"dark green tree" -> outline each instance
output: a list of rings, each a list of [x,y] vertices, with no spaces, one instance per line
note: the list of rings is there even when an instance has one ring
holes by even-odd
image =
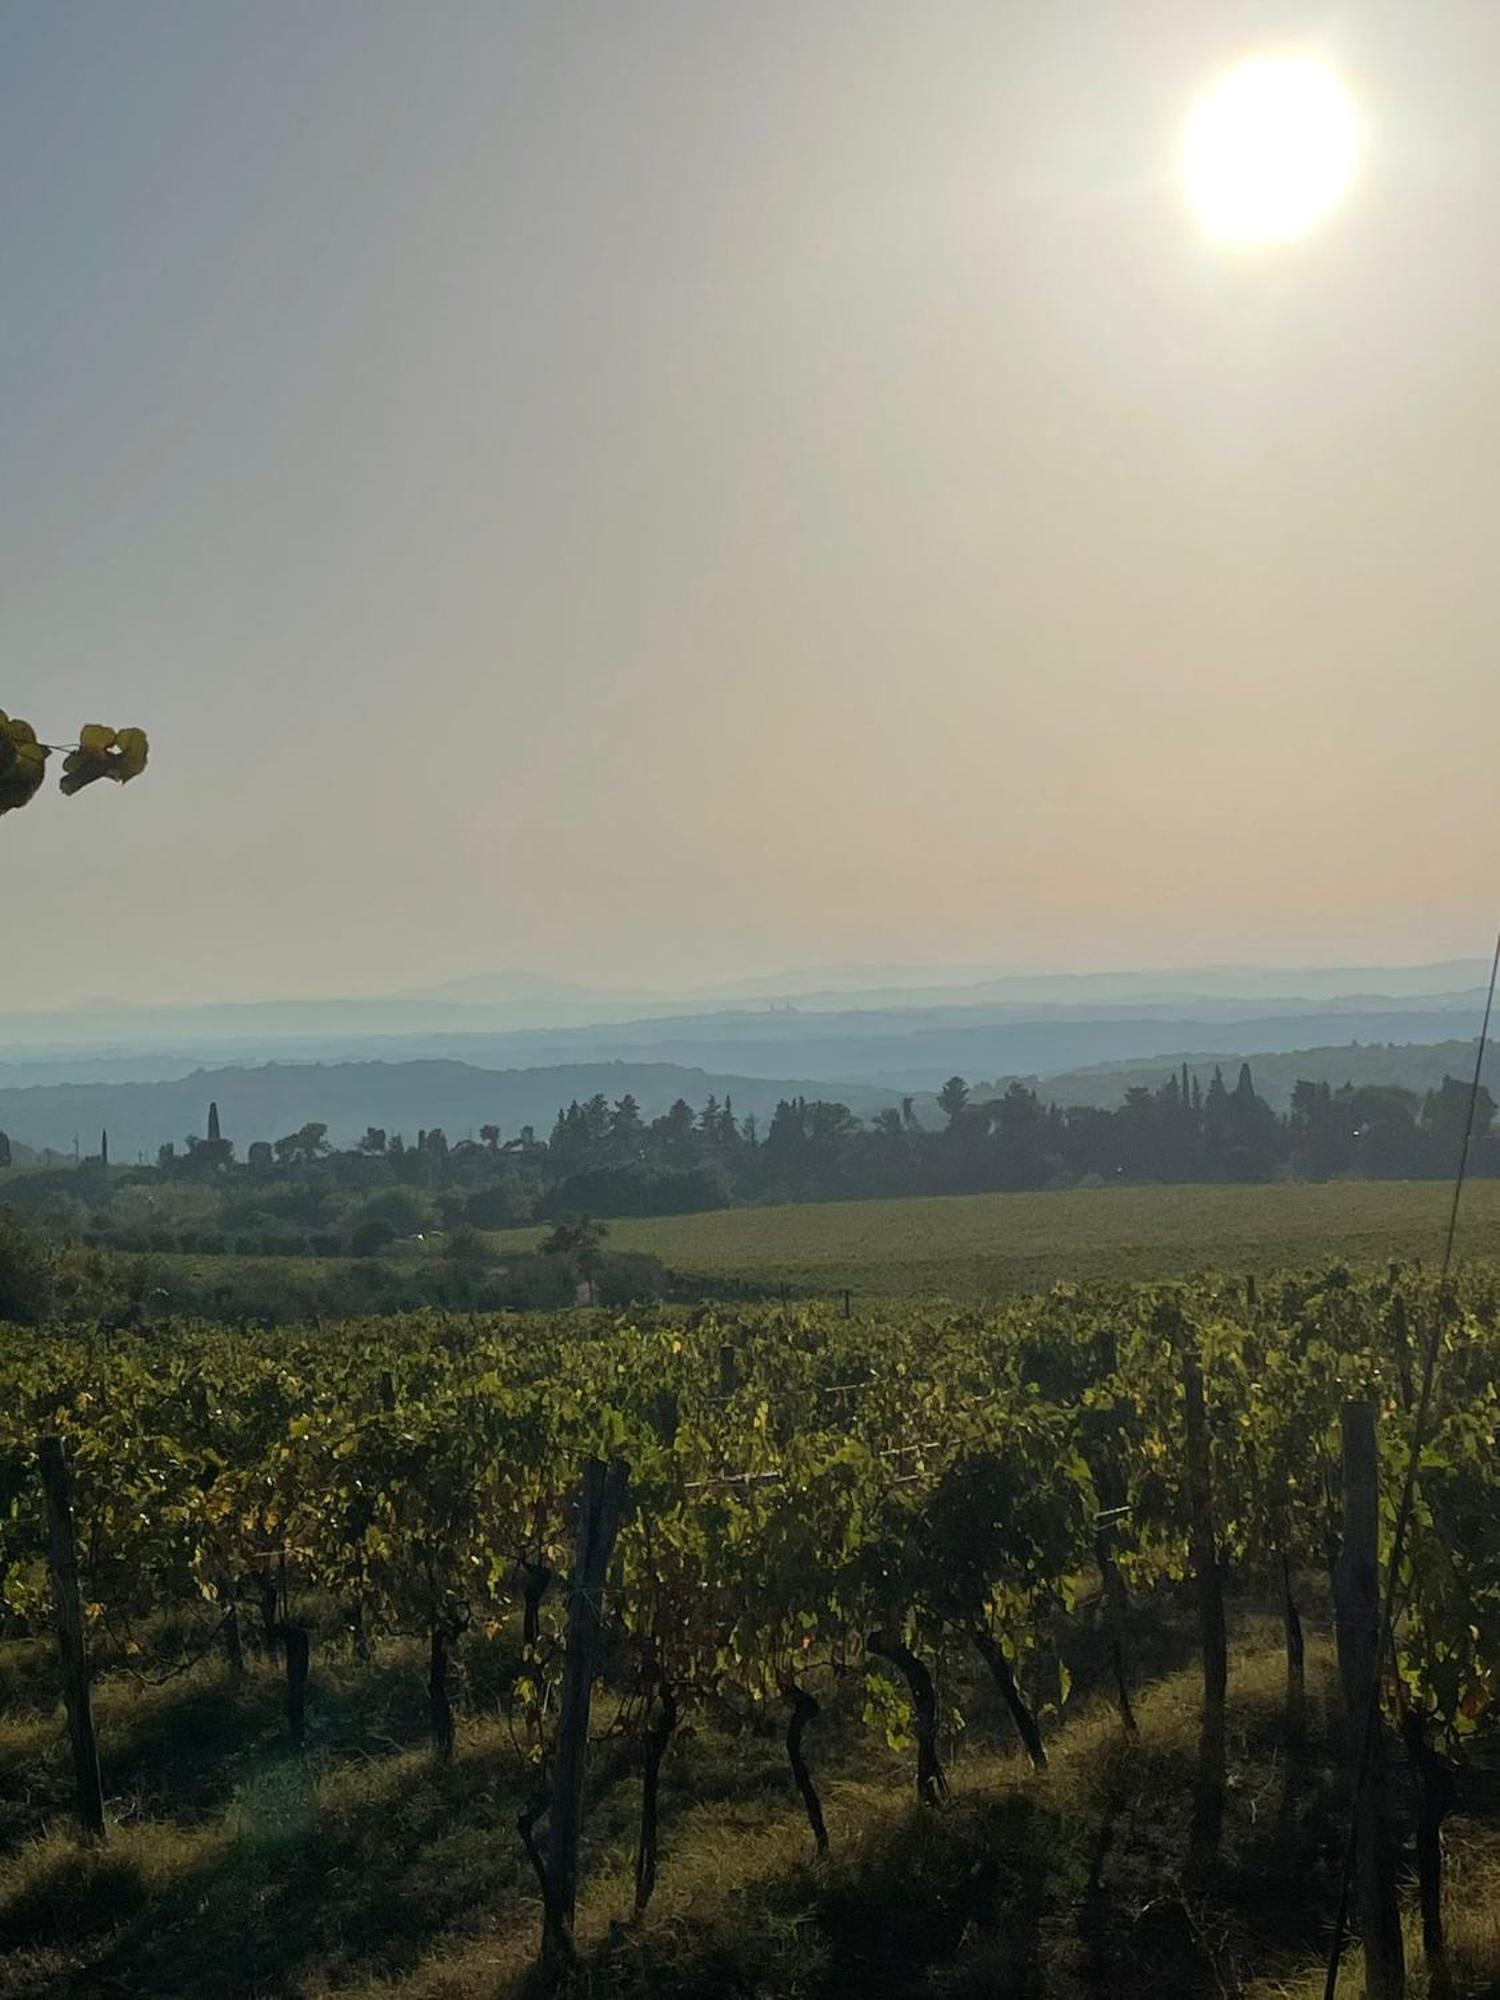
[[[1473,1101],[1472,1138],[1479,1140],[1489,1133],[1495,1114],[1495,1101],[1489,1089],[1481,1083],[1475,1094],[1470,1083],[1445,1075],[1440,1089],[1426,1092],[1420,1119],[1424,1128],[1456,1155],[1469,1124],[1471,1097]]]
[[[937,1094],[937,1101],[947,1120],[950,1130],[955,1126],[968,1104],[970,1092],[967,1082],[960,1076],[954,1075],[947,1080]]]
[[[273,1148],[276,1158],[284,1164],[310,1165],[329,1150],[326,1137],[328,1127],[325,1123],[313,1121],[306,1124],[296,1132],[276,1140]]]

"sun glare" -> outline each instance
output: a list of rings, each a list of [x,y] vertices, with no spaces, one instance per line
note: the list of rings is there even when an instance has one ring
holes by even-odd
[[[1208,231],[1223,242],[1247,244],[1284,241],[1305,233],[1335,206],[1347,188],[1355,162],[1358,123],[1349,93],[1331,68],[1312,58],[1265,56],[1244,61],[1223,75],[1196,104],[1188,119],[1182,145],[1182,173],[1193,208]]]

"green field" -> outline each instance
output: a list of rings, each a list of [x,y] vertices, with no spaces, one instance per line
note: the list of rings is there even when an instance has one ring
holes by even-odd
[[[991,1297],[1042,1286],[1055,1280],[1109,1277],[1146,1280],[1212,1267],[1257,1271],[1342,1258],[1361,1264],[1440,1256],[1452,1193],[1443,1182],[1335,1182],[1316,1184],[1145,1186],[731,1209],[679,1217],[619,1220],[610,1224],[609,1247],[653,1253],[683,1272],[788,1284],[801,1290],[855,1290]],[[1493,1255],[1500,1244],[1500,1181],[1477,1181],[1465,1191],[1459,1239],[1460,1255]],[[545,1232],[528,1229],[497,1233],[488,1240],[500,1251],[534,1248]]]

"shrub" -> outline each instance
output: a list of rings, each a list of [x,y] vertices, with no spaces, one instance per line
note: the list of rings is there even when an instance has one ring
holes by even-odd
[[[396,1240],[397,1231],[393,1224],[384,1217],[367,1213],[354,1226],[350,1233],[349,1248],[355,1257],[371,1257],[378,1254]]]
[[[389,1223],[397,1235],[408,1236],[424,1231],[431,1226],[433,1212],[432,1205],[425,1197],[402,1188],[390,1188],[369,1198],[359,1212],[359,1219],[379,1219]]]
[[[493,1277],[492,1286],[494,1306],[515,1309],[546,1310],[573,1304],[577,1282],[575,1274],[564,1259],[531,1255],[519,1258]]]
[[[465,1205],[465,1217],[472,1226],[481,1229],[494,1230],[523,1225],[531,1220],[533,1204],[519,1182],[513,1178],[508,1178],[471,1194]]]
[[[470,1225],[464,1224],[454,1229],[448,1239],[446,1255],[451,1262],[472,1268],[481,1267],[490,1260],[490,1253],[481,1235]]]
[[[604,1255],[593,1275],[593,1286],[596,1303],[608,1307],[621,1307],[645,1300],[661,1299],[667,1295],[670,1285],[670,1273],[658,1257],[644,1252],[612,1252]]]
[[[56,1257],[54,1252],[0,1216],[0,1320],[32,1325],[45,1319],[53,1306],[56,1284]]]

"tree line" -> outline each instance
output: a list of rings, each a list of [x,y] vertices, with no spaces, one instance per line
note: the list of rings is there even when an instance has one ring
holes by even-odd
[[[461,1258],[478,1233],[581,1214],[625,1216],[684,1213],[750,1202],[789,1202],[1158,1182],[1258,1182],[1280,1177],[1438,1178],[1452,1172],[1469,1111],[1469,1085],[1450,1077],[1424,1096],[1397,1088],[1299,1082],[1284,1116],[1258,1094],[1247,1062],[1231,1087],[1218,1069],[1205,1087],[1183,1067],[1157,1087],[1132,1087],[1117,1108],[1059,1107],[1020,1081],[987,1098],[954,1075],[937,1095],[941,1125],[924,1125],[910,1099],[865,1121],[838,1100],[786,1098],[765,1125],[712,1096],[697,1110],[682,1099],[649,1120],[633,1096],[568,1103],[545,1138],[529,1125],[508,1136],[494,1123],[453,1142],[437,1127],[407,1138],[372,1126],[353,1147],[335,1149],[322,1122],[249,1146],[243,1161],[210,1105],[205,1135],[162,1147],[154,1168],[110,1165],[106,1134],[92,1159],[8,1174],[0,1201],[110,1248],[373,1255],[400,1241],[441,1233]],[[1473,1171],[1500,1172],[1492,1095],[1481,1087],[1476,1105]]]

